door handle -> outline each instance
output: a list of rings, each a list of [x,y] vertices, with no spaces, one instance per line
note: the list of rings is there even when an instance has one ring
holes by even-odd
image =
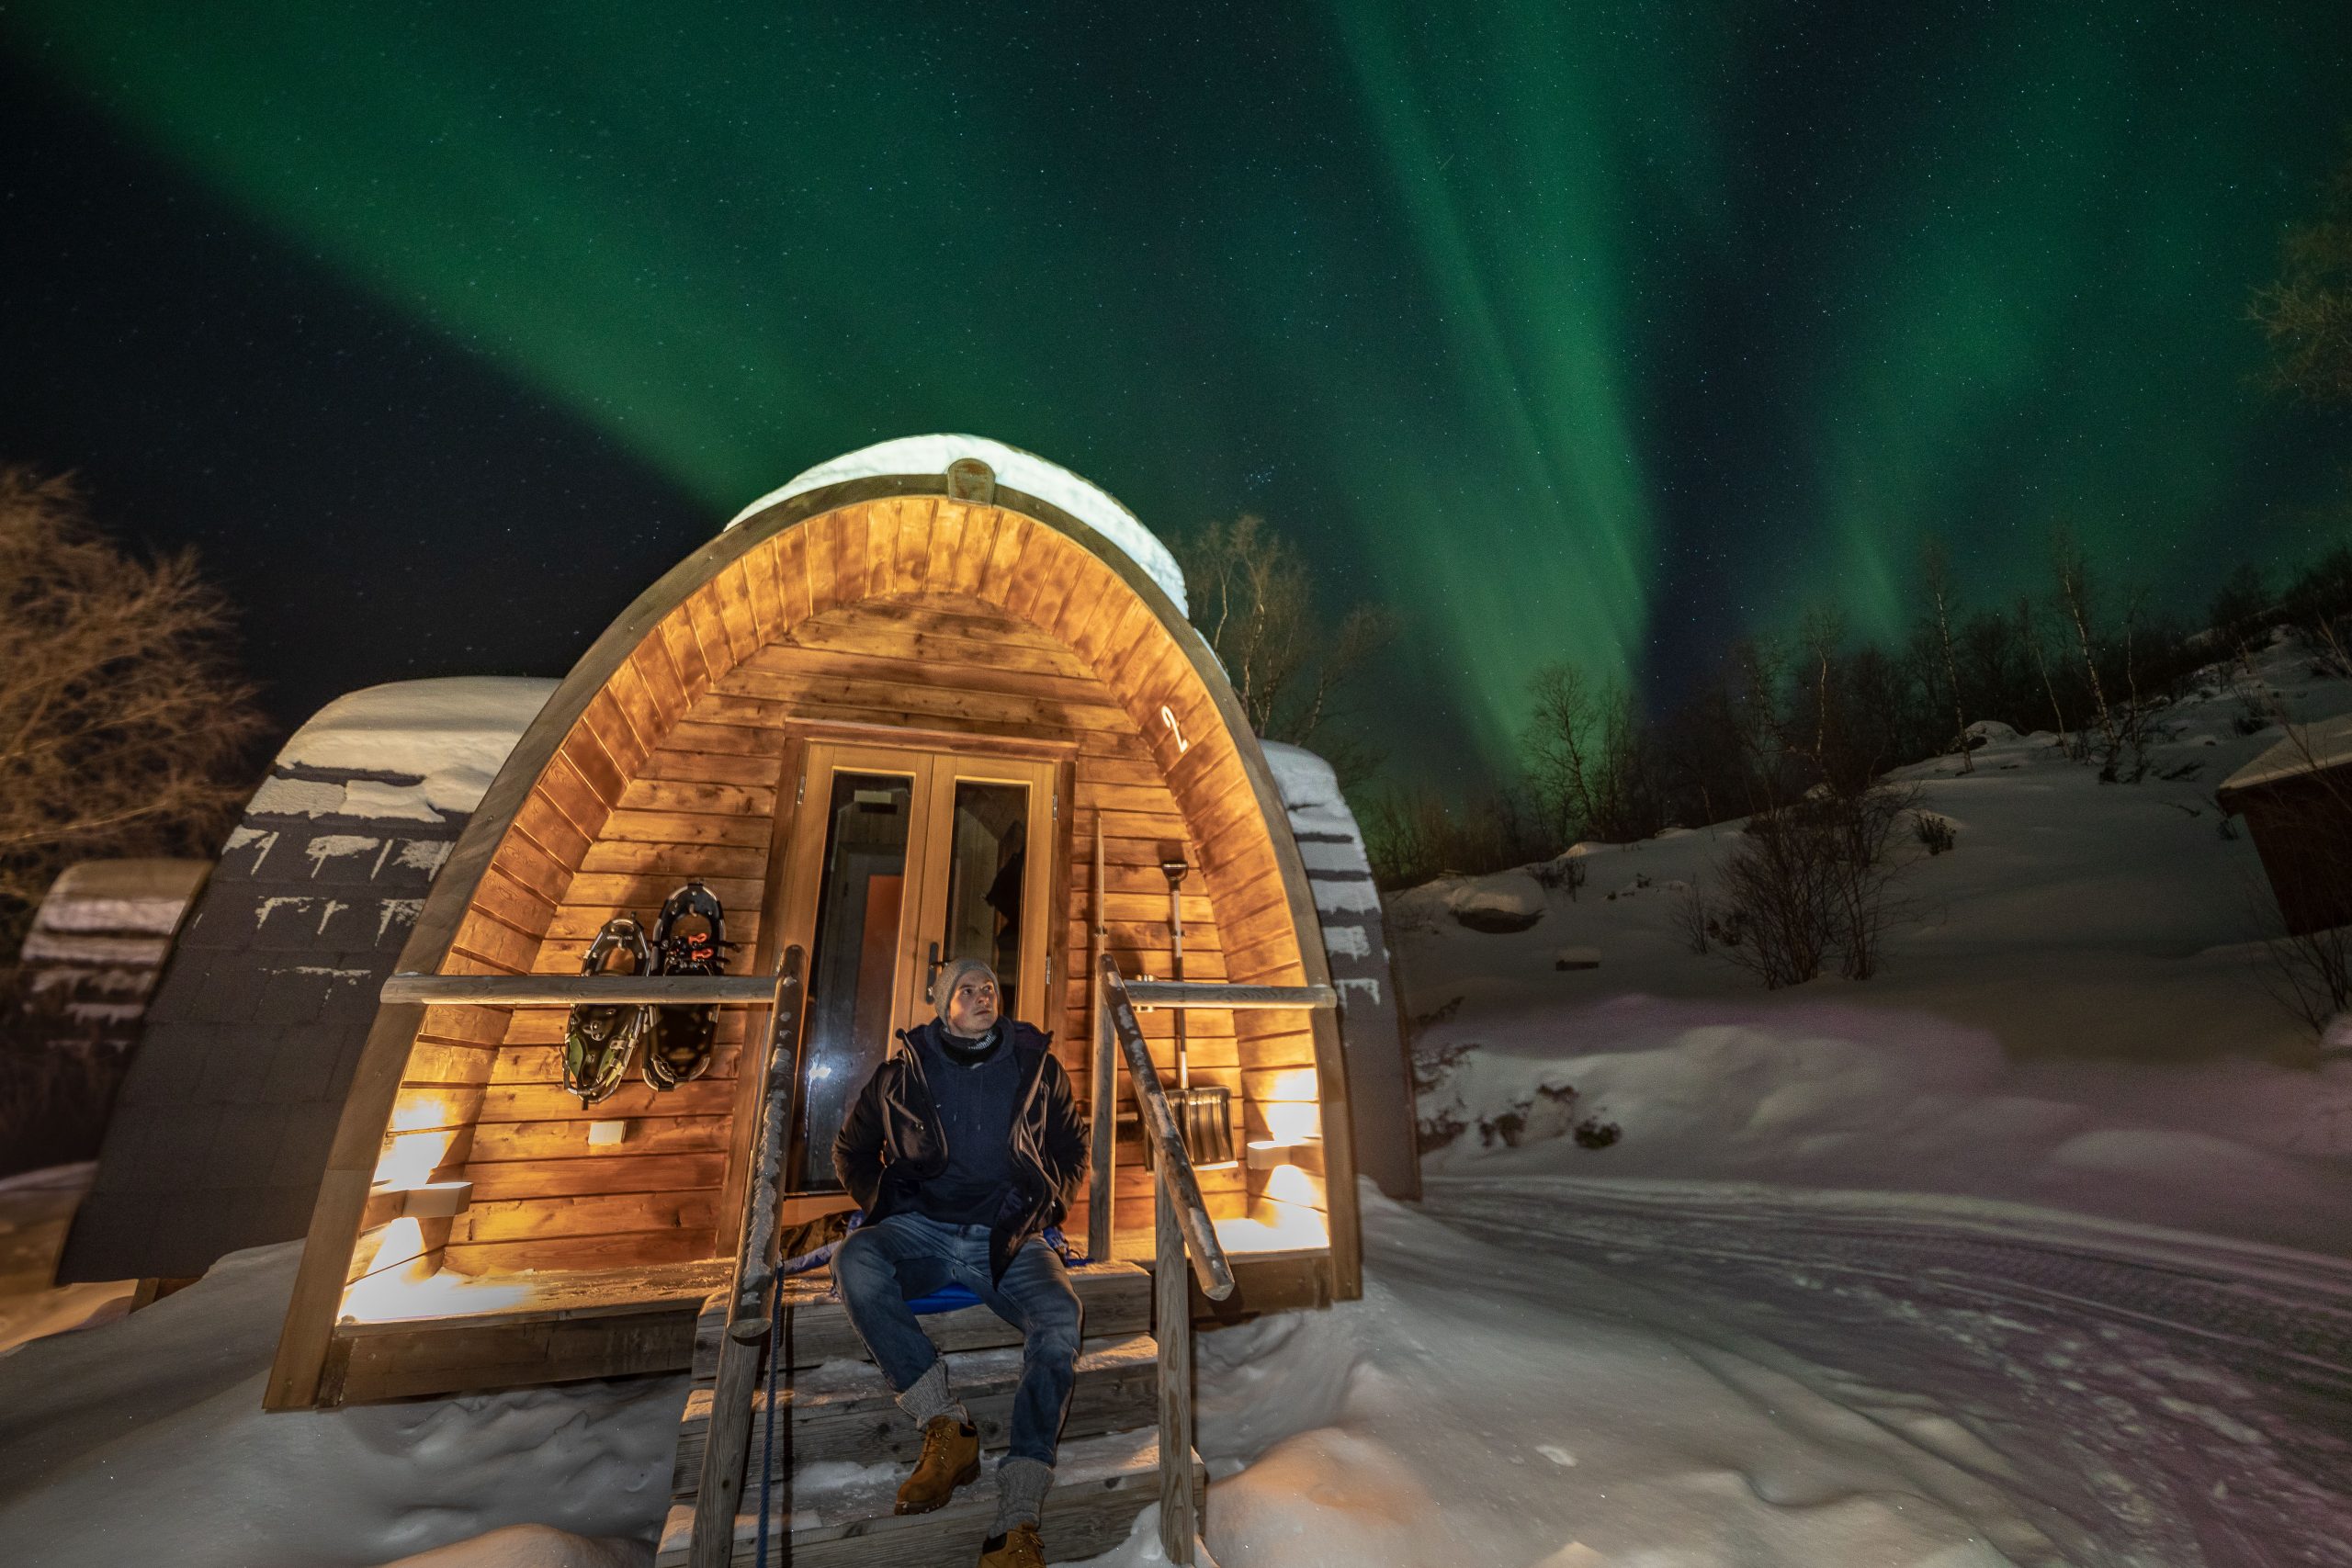
[[[940,942],[934,941],[930,943],[924,998],[926,1002],[936,1004],[935,990],[936,980],[943,964]]]

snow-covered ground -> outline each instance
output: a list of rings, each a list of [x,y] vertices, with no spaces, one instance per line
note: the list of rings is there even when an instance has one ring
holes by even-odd
[[[1435,1182],[1423,1213],[1369,1201],[1366,1297],[1325,1314],[1276,1318],[1204,1339],[1202,1442],[1216,1472],[1205,1532],[1223,1568],[1327,1568],[1443,1563],[1466,1568],[1806,1568],[1825,1564],[2075,1564],[2086,1568],[2352,1562],[2352,1269],[2301,1255],[1960,1203],[1845,1202],[1456,1178]]]
[[[1850,1201],[1616,1183],[1441,1179],[1420,1213],[1367,1193],[1365,1299],[1209,1334],[1201,1340],[1200,1444],[1215,1475],[1204,1534],[1222,1568],[1814,1568],[1820,1564],[2075,1564],[2089,1568],[2352,1562],[2352,1267],[2264,1247],[1952,1201]],[[645,1563],[662,1512],[684,1380],[655,1378],[307,1414],[264,1416],[258,1393],[294,1263],[288,1246],[232,1255],[200,1283],[132,1316],[0,1355],[0,1542],[27,1568],[372,1564],[421,1553],[429,1568],[615,1568]],[[1155,1562],[1150,1517],[1100,1568]]]
[[[2241,735],[2244,695],[2217,679],[2170,712],[2142,783],[2102,784],[2042,735],[2021,737],[1996,724],[1967,774],[1948,758],[1905,772],[1957,834],[1949,853],[1910,846],[1882,974],[1863,983],[1827,978],[1772,993],[1719,955],[1689,952],[1675,918],[1691,882],[1705,889],[1736,829],[1705,828],[1626,846],[1579,846],[1583,887],[1544,886],[1528,871],[1434,884],[1390,899],[1390,929],[1408,1010],[1419,1022],[1415,1047],[1435,1171],[1725,1179],[2006,1199],[2352,1253],[2352,1058],[2323,1059],[2311,1031],[2278,1004],[2263,940],[2269,894],[2245,835],[2224,836],[2211,791],[2233,770],[2279,739],[2276,727]],[[2262,666],[2267,683],[2303,718],[2352,709],[2352,687],[2310,678],[2308,662],[2282,646]]]
[[[649,1539],[665,1508],[684,1378],[659,1378],[288,1414],[265,1414],[260,1396],[300,1247],[291,1243],[230,1255],[198,1283],[121,1320],[33,1341],[0,1357],[0,1560],[18,1567],[176,1564],[178,1568],[315,1568],[380,1563],[514,1525],[548,1525],[582,1538],[632,1537],[622,1560],[650,1561]],[[546,1546],[546,1536],[507,1537],[492,1546]],[[582,1568],[596,1557],[563,1541]],[[499,1558],[485,1552],[466,1568],[487,1568]]]

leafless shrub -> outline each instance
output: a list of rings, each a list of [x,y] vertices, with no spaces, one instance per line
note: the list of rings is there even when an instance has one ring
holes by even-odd
[[[1528,865],[1528,874],[1548,892],[1566,891],[1572,902],[1576,901],[1577,894],[1588,879],[1588,871],[1584,857],[1573,854],[1565,854]]]
[[[227,652],[227,602],[199,579],[192,554],[142,559],[124,554],[96,532],[72,481],[0,466],[0,950],[13,953],[26,921],[57,873],[74,860],[99,853],[209,852],[248,788],[247,756],[263,723]]]
[[[2338,926],[2302,933],[2278,931],[2264,942],[2267,964],[2263,975],[2266,989],[2280,1005],[2309,1026],[2315,1035],[2323,1033],[2330,1021],[2352,1007],[2352,927]]]
[[[1894,843],[1898,824],[1917,807],[1916,791],[1883,786],[1847,797],[1819,791],[1804,800],[1754,816],[1721,867],[1724,924],[1736,924],[1741,940],[1722,944],[1725,957],[1774,989],[1815,979],[1834,955],[1847,978],[1868,979],[1879,970],[1883,941],[1893,909],[1889,893],[1896,872]]]
[[[1366,801],[1359,818],[1376,885],[1384,889],[1412,886],[1444,874],[1480,874],[1548,859],[1559,846],[1520,797],[1498,790],[1457,810],[1434,790],[1421,787],[1384,791]]]
[[[1699,882],[1695,877],[1687,884],[1672,907],[1670,917],[1671,927],[1688,953],[1695,956],[1704,956],[1712,950],[1712,928],[1716,922],[1708,907]]]

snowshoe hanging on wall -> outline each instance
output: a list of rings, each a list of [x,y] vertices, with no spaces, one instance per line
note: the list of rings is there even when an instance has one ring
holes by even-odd
[[[570,1009],[563,1049],[563,1085],[588,1107],[609,1096],[626,1075],[631,1056],[649,1027],[652,1010],[638,1005],[581,1005]],[[654,955],[642,927],[632,916],[619,915],[606,921],[590,946],[581,967],[585,976],[606,975],[644,976],[654,973]]]
[[[669,897],[656,919],[652,942],[657,973],[667,976],[723,974],[724,913],[720,900],[699,881],[691,881]],[[642,1066],[644,1080],[658,1090],[666,1090],[704,1075],[710,1064],[716,1039],[716,1009],[668,1007],[655,1010]]]

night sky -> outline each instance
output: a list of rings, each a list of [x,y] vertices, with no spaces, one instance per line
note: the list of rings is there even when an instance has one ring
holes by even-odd
[[[627,601],[747,502],[819,459],[890,434],[966,429],[1033,449],[1101,482],[1161,534],[1259,511],[1317,555],[1333,604],[1376,596],[1408,620],[1374,710],[1405,776],[1466,784],[1508,757],[1529,667],[1567,655],[1672,695],[1737,635],[1834,602],[1859,633],[1899,632],[1923,531],[1950,539],[1966,590],[1994,599],[2038,583],[2052,523],[2071,520],[2110,574],[2195,608],[2234,559],[2297,559],[2346,493],[2346,425],[2263,391],[2247,295],[2273,273],[2281,226],[2310,214],[2352,117],[2352,13],[2341,0],[2211,4],[1544,4],[1149,6],[325,5],[0,1],[0,457],[80,470],[109,525],[161,547],[193,542],[243,605],[250,661],[283,724],[356,684],[441,672],[560,673]]]

